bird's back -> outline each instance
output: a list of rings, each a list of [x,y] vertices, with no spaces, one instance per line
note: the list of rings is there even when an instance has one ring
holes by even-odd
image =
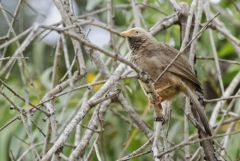
[[[135,53],[131,55],[131,59],[133,63],[134,63],[150,76],[154,82],[157,78],[163,71],[171,62],[177,54],[178,52],[177,50],[165,44],[157,42],[149,41],[151,42],[145,41],[141,46]],[[179,58],[177,59],[163,76],[160,80],[158,80],[156,84],[156,88],[161,90],[166,89],[164,92],[165,95],[169,93],[169,95],[176,95],[179,91],[183,90],[180,85],[181,81],[185,82],[190,88],[202,94],[202,90],[200,84],[195,75],[190,65],[186,56],[181,54]],[[168,97],[170,98],[174,96]]]

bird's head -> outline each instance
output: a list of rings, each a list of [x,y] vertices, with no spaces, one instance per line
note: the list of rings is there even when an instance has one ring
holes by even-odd
[[[119,34],[122,36],[128,39],[128,42],[131,49],[136,49],[140,47],[145,41],[150,40],[154,40],[154,38],[150,33],[143,29],[138,27],[135,27],[121,33]]]
[[[150,33],[143,29],[139,27],[135,27],[120,33],[120,35],[126,38],[130,38],[135,39],[133,38],[137,39],[141,39],[152,38],[152,35]]]

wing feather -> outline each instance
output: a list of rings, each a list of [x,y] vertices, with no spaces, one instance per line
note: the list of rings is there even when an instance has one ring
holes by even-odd
[[[178,58],[172,65],[169,69],[169,71],[182,79],[185,80],[193,85],[199,92],[202,91],[200,83],[197,79],[192,69],[186,56],[182,54],[178,57]],[[166,67],[174,58],[177,54],[179,52],[175,49],[171,47],[166,44],[159,43],[155,43],[148,47],[149,50],[148,54],[150,53],[151,54],[147,56],[157,56],[155,63],[156,65],[162,68],[163,66]]]

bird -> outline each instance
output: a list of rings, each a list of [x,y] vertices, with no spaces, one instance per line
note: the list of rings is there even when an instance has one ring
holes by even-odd
[[[191,108],[193,113],[194,117],[200,126],[198,133],[200,138],[211,137],[212,135],[211,131],[206,114],[204,110],[203,91],[201,85],[196,76],[185,54],[181,54],[171,66],[170,66],[159,80],[158,77],[171,62],[175,58],[178,53],[178,50],[164,43],[160,42],[155,38],[148,32],[142,28],[138,27],[135,27],[122,32],[119,34],[127,39],[127,40],[130,51],[130,61],[139,68],[142,72],[146,73],[149,77],[154,82],[154,89],[158,96],[157,104],[167,100],[171,102],[173,98],[180,93],[182,93],[190,97],[192,104],[196,106]],[[214,161],[218,160],[214,154],[215,150],[213,146],[213,140],[204,140],[199,143],[203,146],[206,160]],[[146,84],[142,81],[141,84],[144,90],[146,95],[148,95],[148,90]]]

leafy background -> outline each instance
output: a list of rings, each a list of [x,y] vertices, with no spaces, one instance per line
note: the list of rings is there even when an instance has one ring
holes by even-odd
[[[6,83],[19,94],[35,104],[39,102],[46,92],[50,89],[51,81],[51,73],[56,45],[56,39],[46,40],[43,34],[34,41],[29,46],[23,54],[28,57],[27,62],[25,79],[24,81],[16,63]],[[119,115],[128,118],[128,113],[122,110],[118,103],[113,103],[106,114],[104,122],[104,130],[100,136],[99,144],[104,160],[115,160],[121,156],[125,155],[136,149],[147,141],[146,137],[126,119],[119,117]],[[29,139],[26,134],[26,130],[22,122],[16,121],[0,132],[0,161],[8,161],[13,156],[17,158],[29,145]],[[48,18],[52,16],[54,21],[59,18],[55,15],[51,15],[51,7],[54,3],[44,1],[45,5],[36,6],[41,2],[34,0],[22,2],[22,5],[13,27],[17,34],[22,32],[34,23],[43,23]],[[136,79],[123,80],[121,86],[125,95],[131,102],[137,111],[147,123],[149,127],[153,128],[153,111],[149,106],[148,102]],[[198,77],[204,88],[206,98],[210,99],[220,97],[221,93],[219,88],[214,61],[210,60],[197,60],[195,67],[198,73]],[[158,21],[174,12],[169,2],[165,0],[149,0],[147,4],[155,8],[146,7],[143,11],[144,26],[148,29]],[[182,96],[178,96],[174,101],[172,105],[173,110],[169,127],[169,140],[173,143],[178,143],[183,140],[183,112],[184,100]],[[234,35],[239,39],[240,31],[239,29],[240,21],[239,1],[220,0],[219,2],[212,2],[211,7],[214,12],[217,12],[216,8],[218,7],[232,16],[239,24],[234,24],[224,16],[219,17],[231,32]],[[73,96],[69,95],[63,96],[57,99],[55,103],[57,112],[57,119],[67,123],[71,115],[75,112],[75,108],[81,100],[82,95],[85,90],[79,90]],[[121,5],[129,5],[124,9],[114,9],[114,29],[120,32],[126,29],[133,19],[133,13],[128,0],[114,0],[114,6]],[[234,60],[240,62],[239,55],[231,44],[227,41],[225,37],[217,32],[214,32],[214,39],[217,49],[219,58]],[[81,15],[102,8],[106,7],[107,0],[82,0],[75,2],[76,14]],[[165,42],[176,48],[180,48],[180,31],[178,26],[174,26],[157,34],[156,37],[159,41]],[[226,88],[233,78],[240,70],[240,64],[219,63],[223,74],[223,81]],[[41,143],[44,138],[39,131],[37,126],[44,131],[46,130],[43,114],[37,113],[32,119],[34,123],[31,129],[33,133],[35,143]],[[10,109],[10,104],[2,97],[0,97],[0,128],[18,113]],[[232,161],[240,158],[240,135],[238,134],[230,137],[230,141],[227,147],[227,152]],[[200,38],[197,45],[197,56],[212,56],[212,52],[209,40],[209,36],[206,31]],[[84,81],[88,83],[93,82],[98,71],[90,59],[85,52],[85,58],[87,62],[88,73]],[[109,33],[105,31],[94,29],[98,32],[101,32],[101,36],[92,42],[108,50],[111,48],[108,43],[109,37]],[[11,14],[16,6],[16,0],[4,0],[0,2],[9,13],[8,17],[11,19]],[[30,107],[6,90],[2,89],[19,107],[25,109]],[[9,28],[2,14],[0,14],[0,32],[1,36],[5,35]],[[107,22],[107,12],[94,15],[95,19],[105,23]],[[12,43],[7,49],[6,56],[11,56],[17,48],[17,43]],[[59,71],[61,77],[65,74],[66,68],[63,56],[62,61]],[[153,159],[150,153],[138,159],[134,159],[134,161],[140,160],[145,161]],[[176,160],[183,160],[183,152],[181,148],[175,155]],[[238,112],[239,110],[240,100],[238,99],[234,106],[233,111]],[[209,115],[215,103],[209,103],[206,108]],[[125,43],[124,47],[118,52],[122,55],[126,54],[127,48]],[[74,56],[72,46],[69,44],[70,61]],[[228,125],[222,126],[220,132],[225,134]],[[33,153],[29,153],[25,160],[30,160],[34,157]],[[122,39],[114,35],[114,42],[119,43]],[[69,143],[73,143],[74,137],[74,133],[68,140]],[[71,149],[66,147],[64,150],[65,154],[69,154]],[[89,119],[87,116],[81,124],[86,125]],[[85,31],[88,32],[91,26],[84,26]],[[92,89],[92,93],[99,89],[99,86]],[[237,123],[234,130],[239,130],[239,123]],[[0,65],[4,66],[6,62],[1,60]],[[195,132],[195,128],[191,126],[191,133]],[[102,40],[106,44],[98,44]],[[1,79],[5,79],[5,75],[1,75]],[[138,0],[138,4],[144,1]],[[94,154],[92,160],[96,160]],[[163,11],[165,15],[157,10]],[[89,37],[91,41],[91,30]],[[190,4],[190,0],[185,1]],[[205,16],[202,21],[205,21]]]

